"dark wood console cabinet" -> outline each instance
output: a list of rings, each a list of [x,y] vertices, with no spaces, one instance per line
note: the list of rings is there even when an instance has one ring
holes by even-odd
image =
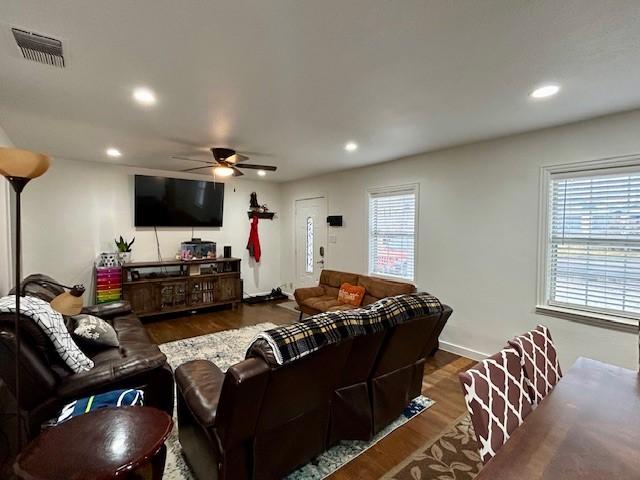
[[[242,286],[240,270],[240,258],[220,258],[215,260],[209,259],[186,261],[139,262],[127,263],[122,266],[122,284],[123,298],[131,303],[133,311],[140,317],[176,312],[195,310],[213,306],[229,304],[234,306],[242,301]]]

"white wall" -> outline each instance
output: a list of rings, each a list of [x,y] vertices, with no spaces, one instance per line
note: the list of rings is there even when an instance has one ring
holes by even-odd
[[[10,212],[10,194],[11,188],[8,182],[4,179],[0,179],[0,296],[6,294],[11,287],[12,269],[11,255],[10,222],[11,217]],[[13,145],[3,129],[0,126],[0,147],[13,147]]]
[[[420,189],[417,284],[419,288],[433,293],[453,308],[454,312],[441,338],[449,350],[457,346],[483,354],[493,353],[501,348],[509,338],[542,323],[549,326],[558,345],[561,361],[567,369],[578,356],[587,356],[634,369],[638,366],[638,334],[626,333],[535,314],[540,166],[588,160],[640,152],[640,110],[556,128],[424,154],[378,165],[283,184],[282,197],[282,282],[295,282],[293,220],[293,206],[296,198],[306,198],[320,194],[328,196],[328,215],[344,215],[344,228],[328,228],[337,238],[337,243],[327,245],[327,268],[367,273],[367,189],[371,187],[419,183]]]
[[[23,196],[23,275],[39,272],[48,274],[65,284],[83,283],[88,287],[93,286],[93,263],[100,252],[115,251],[114,237],[121,235],[127,239],[136,238],[132,251],[132,261],[157,260],[157,249],[153,228],[135,228],[133,222],[133,174],[162,175],[203,180],[202,176],[128,168],[101,163],[74,161],[55,158],[48,172],[28,185]],[[249,230],[248,209],[250,192],[257,191],[259,203],[268,203],[270,210],[279,211],[279,188],[276,184],[242,179],[226,182],[223,228],[196,228],[193,236],[217,242],[218,253],[222,255],[223,245],[231,245],[233,256],[241,258],[245,292],[252,293],[269,291],[280,283],[280,231],[278,219],[260,221],[259,231],[263,255],[259,264],[249,259],[246,247]],[[157,228],[163,259],[173,259],[180,248],[180,243],[192,238],[191,228]],[[86,303],[93,301],[89,294],[85,299]]]

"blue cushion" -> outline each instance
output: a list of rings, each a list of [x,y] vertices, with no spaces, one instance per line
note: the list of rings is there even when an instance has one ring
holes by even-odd
[[[121,389],[76,400],[66,405],[62,410],[55,424],[59,424],[74,417],[102,408],[126,406],[143,406],[144,395],[143,391],[135,389]]]

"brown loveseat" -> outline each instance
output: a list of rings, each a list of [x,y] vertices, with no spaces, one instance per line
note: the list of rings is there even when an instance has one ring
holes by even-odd
[[[41,424],[55,416],[65,404],[75,399],[120,388],[142,388],[145,393],[145,404],[159,408],[172,415],[174,402],[174,384],[172,372],[164,355],[150,339],[140,321],[132,312],[127,302],[115,302],[86,308],[83,312],[101,317],[113,326],[117,333],[120,346],[87,353],[94,363],[94,367],[88,371],[74,374],[60,358],[50,341],[30,318],[22,316],[20,326],[21,349],[20,354],[20,406],[27,438],[31,438],[39,432]],[[0,376],[12,394],[15,386],[15,342],[13,314],[0,314]],[[63,291],[59,288],[45,283],[37,284],[31,283],[25,287],[27,295],[35,295],[48,302]],[[24,283],[35,278],[42,282],[53,279],[43,275],[29,276]]]
[[[340,286],[344,283],[365,287],[365,294],[362,305],[368,305],[386,297],[412,293],[416,291],[415,285],[352,273],[329,270],[324,269],[321,273],[318,287],[301,288],[294,290],[294,296],[299,308],[301,319],[303,313],[314,315],[326,311],[349,310],[357,307],[338,303],[338,294]]]
[[[441,311],[428,315],[418,316],[394,327],[373,334],[348,338],[338,343],[327,345],[308,355],[284,365],[275,365],[272,355],[253,344],[245,360],[232,366],[224,373],[210,361],[198,360],[185,363],[176,369],[179,437],[184,454],[198,480],[278,480],[341,440],[367,440],[401,414],[410,401],[421,393],[425,357],[431,352],[444,325],[453,311],[445,305]]]

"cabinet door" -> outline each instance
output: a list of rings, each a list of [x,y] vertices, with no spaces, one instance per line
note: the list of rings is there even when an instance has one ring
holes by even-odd
[[[170,310],[187,306],[187,281],[176,281],[174,282],[163,282],[158,286],[159,290],[160,306],[161,310]]]
[[[236,277],[224,277],[222,278],[218,278],[216,284],[216,293],[215,297],[217,302],[232,301],[240,301],[240,279]]]
[[[140,315],[157,311],[159,308],[156,295],[154,293],[154,284],[143,284],[141,285],[131,285],[124,288],[124,299],[130,302],[133,312]]]

